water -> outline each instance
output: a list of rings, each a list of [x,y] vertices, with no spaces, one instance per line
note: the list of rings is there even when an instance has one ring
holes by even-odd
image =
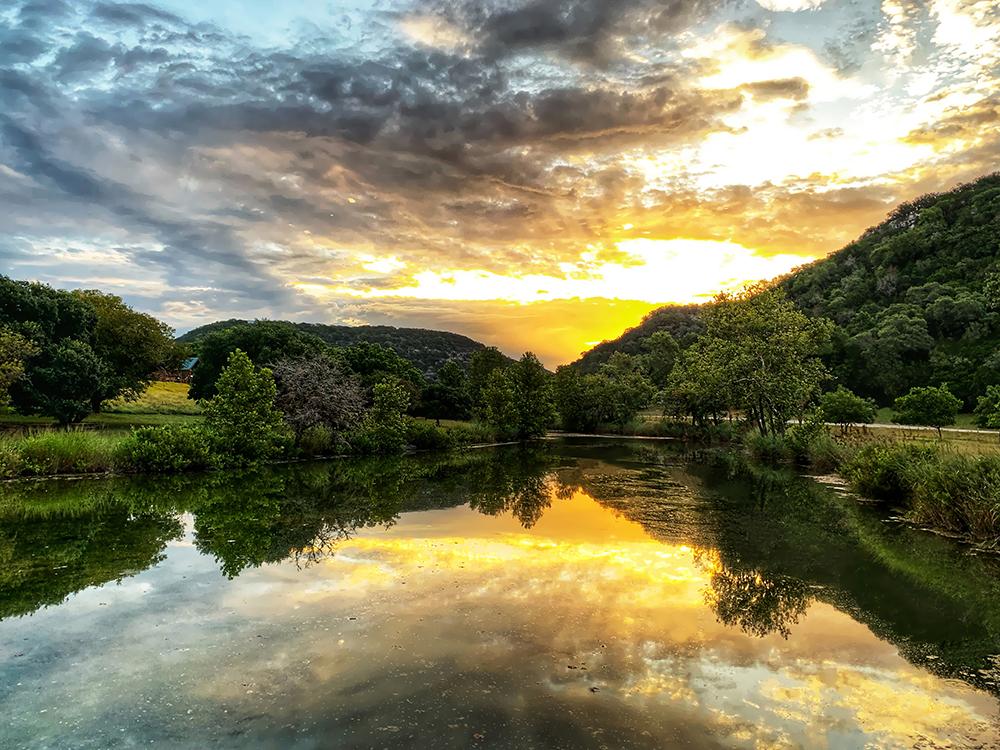
[[[265,472],[146,480],[86,480],[4,486],[0,497],[0,748],[259,747],[264,748],[473,747],[819,747],[1000,747],[1000,569],[997,560],[884,518],[834,489],[789,473],[752,469],[731,458],[687,455],[670,446],[628,441],[565,440],[534,451],[511,449],[409,459],[300,465]]]

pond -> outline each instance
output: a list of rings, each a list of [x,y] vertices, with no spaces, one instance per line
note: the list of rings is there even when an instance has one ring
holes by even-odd
[[[84,480],[6,484],[0,494],[0,748],[250,748],[489,747],[728,748],[999,747],[1000,731],[1000,567],[996,558],[892,521],[831,485],[787,472],[755,468],[724,453],[691,454],[666,443],[564,439],[532,448],[483,449],[448,455],[294,465],[256,472],[163,478]]]

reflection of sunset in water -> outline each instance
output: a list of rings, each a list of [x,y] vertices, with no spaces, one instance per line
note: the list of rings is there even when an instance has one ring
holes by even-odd
[[[290,609],[319,613],[330,607],[358,612],[359,623],[338,629],[339,648],[331,654],[324,639],[295,643],[293,650],[309,653],[310,681],[359,680],[375,665],[420,672],[419,665],[454,664],[460,671],[482,669],[503,674],[515,667],[528,696],[555,692],[584,702],[596,695],[626,711],[684,710],[685,720],[724,742],[757,747],[909,746],[917,740],[958,747],[974,738],[995,738],[996,701],[959,684],[947,682],[907,663],[890,644],[830,605],[805,597],[787,625],[788,639],[775,629],[762,638],[720,621],[720,596],[745,595],[719,586],[726,573],[717,551],[653,541],[640,525],[616,515],[580,491],[570,499],[551,498],[551,509],[527,532],[509,517],[490,518],[462,509],[408,514],[390,531],[367,533],[340,545],[335,554],[302,576],[278,567],[250,575],[262,595],[225,602],[253,618],[277,618]],[[754,587],[765,583],[757,573],[739,584]]]

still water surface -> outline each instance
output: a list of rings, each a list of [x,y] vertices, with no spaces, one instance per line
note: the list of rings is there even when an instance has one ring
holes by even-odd
[[[143,480],[97,480],[7,485],[0,492],[0,748],[360,748],[377,747],[1000,748],[1000,565],[951,542],[884,520],[879,512],[811,479],[746,467],[735,458],[694,456],[665,445],[565,439],[536,450],[483,450],[460,455],[292,466],[266,472]]]

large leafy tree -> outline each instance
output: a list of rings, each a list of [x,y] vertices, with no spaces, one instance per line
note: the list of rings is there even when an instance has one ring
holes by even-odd
[[[942,427],[954,424],[962,402],[952,394],[945,384],[938,387],[928,386],[912,388],[907,394],[896,399],[893,406],[896,412],[894,419],[899,424],[935,427],[940,437]]]
[[[448,360],[437,372],[435,378],[426,385],[421,394],[420,414],[438,421],[443,418],[448,419],[468,419],[471,414],[471,399],[469,394],[468,379],[465,369],[456,361]]]
[[[10,386],[21,378],[25,372],[27,359],[39,353],[40,349],[34,342],[22,335],[6,327],[0,327],[0,405],[4,405],[8,402]]]
[[[157,368],[169,364],[176,351],[171,328],[152,316],[131,309],[120,297],[95,290],[73,291],[74,296],[90,306],[96,316],[91,346],[104,365],[100,386],[91,396],[91,410],[99,412],[104,401],[117,398],[133,399],[139,397],[149,384],[149,377]]]
[[[51,416],[63,424],[80,421],[90,413],[93,394],[100,389],[107,368],[92,349],[97,317],[92,305],[68,292],[56,290],[46,285],[12,280],[0,276],[0,326],[30,342],[34,352],[23,359],[23,373],[9,384],[10,403],[21,413]]]
[[[237,348],[231,353],[215,384],[216,395],[204,405],[207,426],[218,442],[217,451],[233,463],[252,463],[274,457],[280,450],[284,433],[282,414],[274,405],[277,390],[273,374],[268,368],[256,367],[245,352]]]
[[[826,392],[821,396],[819,405],[820,413],[824,421],[838,424],[845,433],[851,424],[871,424],[874,420],[877,409],[875,402],[871,400],[857,395],[843,386],[838,386],[837,390]]]
[[[819,355],[829,336],[828,328],[820,321],[810,320],[791,303],[780,289],[755,286],[737,295],[721,295],[705,313],[706,331],[694,348],[692,364],[697,363],[696,374],[709,380],[699,386],[702,393],[713,387],[723,395],[729,405],[743,412],[748,422],[763,435],[783,433],[790,418],[801,413],[808,402],[814,398],[827,374]]]
[[[514,395],[517,418],[516,434],[519,439],[524,440],[542,436],[556,418],[551,374],[542,365],[533,353],[527,351],[518,362],[509,368],[509,376]]]
[[[979,397],[975,411],[976,421],[979,426],[994,429],[1000,428],[1000,386],[989,386],[985,394]]]
[[[241,324],[207,335],[197,343],[198,361],[193,373],[189,397],[196,399],[212,398],[216,392],[218,380],[232,353],[238,349],[255,365],[268,366],[282,359],[317,355],[326,350],[326,345],[318,337],[302,332],[288,324],[269,321],[257,321],[253,323]]]
[[[470,360],[468,379],[468,386],[470,398],[474,409],[482,413],[484,405],[483,392],[492,374],[496,370],[505,368],[511,364],[510,360],[495,347],[486,347],[474,353]]]

